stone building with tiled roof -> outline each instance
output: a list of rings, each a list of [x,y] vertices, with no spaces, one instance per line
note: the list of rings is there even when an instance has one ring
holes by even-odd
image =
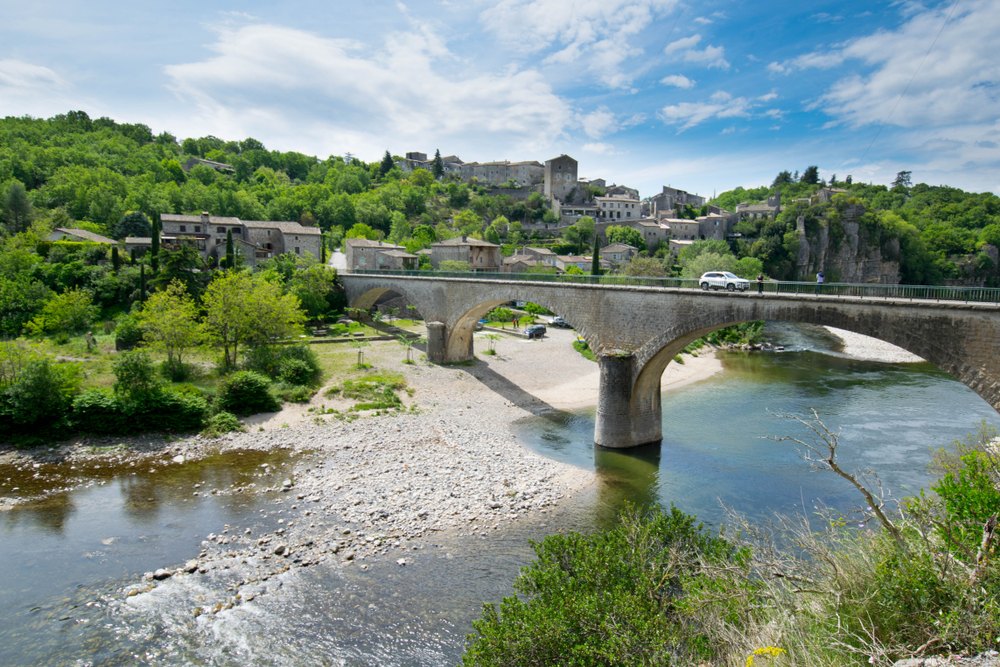
[[[431,264],[437,270],[441,262],[447,260],[468,262],[472,271],[500,271],[502,266],[502,255],[500,246],[464,235],[436,243],[431,244]]]
[[[322,234],[320,228],[303,226],[297,222],[281,221],[243,221],[235,217],[214,216],[204,212],[199,215],[160,214],[162,239],[184,240],[197,248],[204,259],[208,261],[224,258],[227,232],[231,231],[236,251],[248,265],[253,266],[260,260],[272,258],[289,252],[304,256],[309,255],[318,261],[321,255],[320,249]]]
[[[64,240],[82,242],[89,242],[113,245],[117,242],[114,240],[86,230],[73,228],[61,228],[56,229],[46,237],[50,241],[57,241]]]

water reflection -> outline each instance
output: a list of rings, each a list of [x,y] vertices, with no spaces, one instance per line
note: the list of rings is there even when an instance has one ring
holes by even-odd
[[[658,491],[661,450],[661,443],[655,443],[625,450],[617,450],[600,447],[594,447],[594,465],[600,476],[600,482],[598,492],[601,503],[607,508],[609,520],[625,501],[641,505],[650,505],[659,502]]]
[[[30,529],[37,528],[51,535],[61,535],[64,531],[67,523],[71,516],[77,509],[71,493],[63,492],[50,495],[42,499],[29,504],[15,506],[6,512],[0,514],[3,519],[3,531],[6,532],[18,527]]]

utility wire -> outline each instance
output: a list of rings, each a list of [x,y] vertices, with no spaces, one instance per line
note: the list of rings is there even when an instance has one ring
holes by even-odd
[[[680,12],[676,15],[675,20],[671,28],[666,35],[663,42],[657,52],[657,55],[647,69],[640,84],[636,89],[636,92],[632,95],[629,106],[616,132],[621,131],[624,125],[625,120],[629,115],[636,99],[644,86],[652,69],[657,63],[664,50],[667,43],[674,31],[680,18],[684,12],[683,7]]]
[[[937,34],[921,62],[896,102],[889,114],[883,122],[875,136],[862,156],[859,160],[859,164],[862,162],[874,144],[881,132],[892,116],[899,103],[905,95],[939,38],[945,28],[950,21],[960,1],[956,0],[946,20]]]

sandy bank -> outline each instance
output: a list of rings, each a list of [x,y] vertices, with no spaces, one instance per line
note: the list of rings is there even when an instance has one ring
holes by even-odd
[[[824,327],[843,342],[843,354],[859,359],[890,363],[913,363],[925,361],[922,358],[890,343],[871,337],[832,327]]]

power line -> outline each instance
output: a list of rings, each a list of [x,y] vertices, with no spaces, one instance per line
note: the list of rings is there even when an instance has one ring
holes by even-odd
[[[616,132],[620,131],[625,123],[624,118],[628,117],[638,95],[644,86],[652,69],[657,63],[664,50],[667,43],[674,31],[680,18],[684,12],[683,7],[680,12],[676,15],[675,20],[671,28],[666,35],[663,42],[657,52],[657,55],[647,69],[640,84],[636,89],[636,92],[632,95],[629,106],[623,118],[622,122],[617,129]]]
[[[944,29],[950,21],[960,1],[956,0],[946,20],[937,34],[921,62],[896,102],[889,114],[883,122],[875,136],[862,156],[859,160],[859,164],[862,162],[879,136],[882,130],[888,122],[902,98],[903,98],[938,40]]]

